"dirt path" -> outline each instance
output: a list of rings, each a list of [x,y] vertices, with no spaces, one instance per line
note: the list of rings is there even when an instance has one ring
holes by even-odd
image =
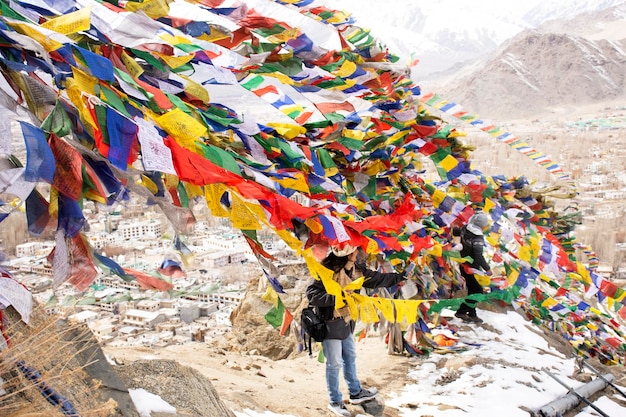
[[[226,405],[235,411],[250,409],[261,412],[267,411],[299,417],[317,417],[329,414],[326,408],[328,400],[324,379],[325,365],[304,353],[293,359],[273,361],[261,356],[253,356],[224,351],[205,343],[190,343],[190,344],[153,349],[144,347],[122,348],[105,346],[103,349],[109,358],[125,362],[141,359],[170,359],[197,370],[209,379]],[[384,342],[378,338],[370,337],[357,343],[357,367],[359,375],[365,386],[377,386],[384,401],[386,395],[400,389],[407,383],[406,374],[414,360],[404,356],[388,355]],[[390,417],[398,414],[388,407],[384,415]],[[346,397],[347,389],[342,380],[342,390]]]

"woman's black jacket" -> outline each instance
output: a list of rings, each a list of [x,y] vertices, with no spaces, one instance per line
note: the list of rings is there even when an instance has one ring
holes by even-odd
[[[327,322],[333,319],[333,313],[335,306],[335,296],[328,294],[321,280],[313,280],[306,289],[306,294],[310,305],[318,307],[321,317]],[[368,288],[372,288],[391,287],[399,283],[405,279],[405,275],[401,273],[384,273],[370,270],[366,268],[359,268],[365,278],[363,283],[363,287]],[[328,326],[329,333],[326,338],[333,339],[339,338],[332,332],[336,330],[336,326]],[[351,321],[345,325],[350,326],[350,333],[354,332],[355,321]]]
[[[462,245],[461,256],[466,257],[468,256],[472,258],[472,262],[468,264],[473,268],[485,271],[489,271],[490,267],[483,254],[485,244],[483,236],[472,233],[464,226],[461,230],[461,241]]]

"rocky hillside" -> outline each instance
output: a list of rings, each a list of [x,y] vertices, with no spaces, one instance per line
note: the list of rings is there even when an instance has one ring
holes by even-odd
[[[100,417],[140,417],[128,390],[141,388],[157,394],[180,410],[177,414],[167,414],[171,417],[212,417],[217,416],[234,417],[233,413],[222,403],[210,381],[194,370],[186,368],[173,361],[140,361],[112,366],[95,338],[85,325],[60,321],[46,314],[41,307],[34,309],[29,326],[19,319],[19,315],[11,306],[3,310],[3,318],[6,328],[2,330],[11,342],[8,347],[0,346],[0,416],[7,417],[37,416],[58,417],[73,415]]]
[[[598,11],[583,13],[570,20],[553,20],[545,23],[535,30],[524,31],[503,44],[499,49],[488,57],[433,78],[430,88],[441,93],[451,101],[461,104],[471,112],[493,119],[507,120],[540,117],[545,118],[567,114],[583,114],[607,107],[619,106],[626,97],[626,3],[619,6]]]

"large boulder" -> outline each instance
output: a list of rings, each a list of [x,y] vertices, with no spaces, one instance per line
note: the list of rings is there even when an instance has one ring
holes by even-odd
[[[191,367],[183,366],[174,360],[136,360],[131,363],[118,365],[118,372],[129,388],[136,389],[143,389],[160,397],[169,404],[176,408],[178,416],[211,417],[235,417],[234,413],[222,402],[210,381],[199,372]]]
[[[285,308],[292,314],[294,321],[286,335],[281,336],[278,329],[273,328],[264,317],[273,305],[262,298],[270,285],[268,280],[264,277],[253,278],[247,285],[245,296],[231,315],[232,329],[220,343],[223,348],[240,352],[261,355],[274,360],[278,360],[287,358],[298,352],[299,332],[299,314],[306,302],[305,290],[309,280],[305,265],[295,266],[291,265],[289,271],[292,275],[281,274],[277,277],[285,292],[278,294]]]

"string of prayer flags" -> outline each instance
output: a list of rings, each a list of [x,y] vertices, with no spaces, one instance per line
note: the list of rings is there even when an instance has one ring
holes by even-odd
[[[595,323],[612,338],[623,339],[613,324],[581,298],[588,295],[619,319],[626,317],[623,291],[596,273],[599,260],[592,249],[576,241],[572,234],[581,217],[575,206],[561,213],[549,199],[572,197],[572,185],[564,171],[548,157],[505,130],[464,111],[435,94],[425,94],[409,79],[405,66],[348,14],[309,1],[257,2],[252,10],[245,3],[144,1],[116,5],[82,0],[64,0],[54,13],[31,2],[1,2],[0,29],[1,78],[0,105],[15,114],[19,105],[33,123],[20,122],[26,148],[25,162],[12,153],[0,174],[4,198],[0,205],[0,221],[17,208],[25,207],[30,232],[39,236],[52,226],[58,230],[52,255],[54,289],[67,281],[82,289],[92,284],[96,265],[125,280],[136,280],[142,287],[166,291],[173,288],[167,275],[124,269],[87,247],[83,200],[109,205],[128,199],[131,192],[160,207],[176,232],[173,244],[183,263],[194,254],[182,241],[193,219],[193,202],[204,201],[214,217],[222,217],[244,232],[252,249],[262,259],[272,259],[256,238],[256,230],[268,229],[304,259],[311,275],[321,280],[354,317],[371,323],[381,318],[421,324],[420,309],[443,303],[454,308],[459,300],[445,299],[460,287],[459,266],[466,261],[453,252],[452,228],[464,225],[478,209],[490,214],[492,225],[485,237],[491,262],[504,273],[498,278],[481,277],[493,291],[480,297],[512,304],[543,325],[560,319],[559,328],[570,341],[586,337],[576,334],[580,320]],[[421,300],[385,299],[359,294],[344,300],[331,272],[318,263],[332,244],[360,246],[369,256],[384,256],[395,268],[414,260],[423,292]],[[535,191],[524,177],[488,176],[470,167],[472,148],[463,143],[464,133],[428,113],[430,106],[480,129],[533,160],[564,181],[552,187]],[[269,317],[284,332],[289,326],[288,312],[277,303]],[[602,344],[607,361],[624,362],[618,347]],[[574,347],[580,350],[601,348],[589,340]],[[0,151],[11,153],[18,149],[4,140]],[[51,185],[46,195],[36,190],[40,181]],[[280,295],[278,283],[270,279],[271,288]],[[438,180],[429,180],[428,168],[438,175]]]

